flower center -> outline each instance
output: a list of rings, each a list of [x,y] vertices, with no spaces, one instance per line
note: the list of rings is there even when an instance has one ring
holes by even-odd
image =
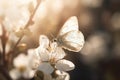
[[[26,67],[24,66],[20,66],[22,67],[18,67],[18,68],[20,72],[24,72],[26,69]]]
[[[56,62],[56,58],[54,57],[50,59],[51,66],[52,64],[53,66]]]

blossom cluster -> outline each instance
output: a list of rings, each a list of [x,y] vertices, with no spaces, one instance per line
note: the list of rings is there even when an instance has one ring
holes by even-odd
[[[58,35],[55,39],[51,41],[46,35],[40,35],[39,40],[39,45],[38,47],[34,49],[29,49],[28,52],[28,56],[20,54],[16,59],[15,57],[14,64],[16,68],[14,69],[10,72],[11,76],[15,78],[14,74],[17,74],[18,72],[18,76],[21,76],[26,77],[27,74],[30,79],[31,77],[35,76],[35,78],[39,80],[39,79],[46,80],[69,80],[69,74],[65,72],[68,71],[72,70],[76,67],[75,66],[71,61],[67,60],[64,58],[67,54],[64,52],[63,48],[71,51],[78,52],[80,51],[83,46],[84,42],[84,38],[82,33],[78,30],[77,19],[75,16],[70,17],[63,26]],[[17,62],[21,63],[23,64],[18,64]],[[23,60],[21,57],[21,56],[23,56]],[[16,69],[19,69],[17,72]],[[29,74],[27,73],[25,72],[29,72]],[[21,58],[22,59],[22,63],[21,60]],[[41,75],[42,77],[42,78],[40,77]],[[70,27],[73,26],[75,27]],[[24,64],[24,68],[23,66]],[[18,65],[20,66],[17,66]]]
[[[28,48],[27,45],[26,41],[30,42],[29,41],[24,39],[22,43],[22,40],[24,36],[31,37],[32,31],[33,33],[32,28],[29,28],[31,25],[32,27],[36,20],[39,21],[38,18],[36,18],[35,14],[40,4],[40,10],[43,17],[40,19],[44,19],[48,18],[48,22],[49,20],[48,14],[47,14],[43,16],[41,9],[41,5],[43,9],[43,6],[47,8],[46,6],[49,2],[49,0],[44,1],[42,0],[34,0],[36,1],[30,0],[26,0],[25,3],[19,0],[14,0],[10,2],[6,3],[8,2],[5,0],[6,1],[1,1],[0,6],[0,71],[1,69],[0,76],[1,79],[1,71],[4,79],[5,77],[8,80],[22,80],[26,79],[43,80],[69,80],[70,78],[69,73],[68,75],[67,71],[73,70],[75,67],[74,63],[64,58],[66,57],[67,53],[65,53],[64,49],[75,52],[79,52],[82,48],[84,44],[84,37],[81,31],[79,31],[78,20],[76,16],[71,16],[64,24],[59,31],[56,37],[52,39],[52,40],[48,38],[50,37],[43,34],[39,35],[39,41],[38,39],[39,45],[38,44],[37,47]],[[58,6],[61,12],[63,8],[62,3],[64,6],[68,4],[63,4],[64,1],[61,1],[61,6]],[[59,2],[58,0],[54,1],[58,4]],[[51,23],[55,22],[54,21],[50,19]],[[17,1],[18,5],[14,3]],[[51,25],[52,26],[56,26],[55,24]],[[52,6],[51,8],[51,9],[55,6]],[[48,5],[50,6],[52,5],[50,4]],[[58,15],[58,13],[55,14]],[[41,23],[44,24],[44,22]],[[43,13],[45,12],[44,10]]]

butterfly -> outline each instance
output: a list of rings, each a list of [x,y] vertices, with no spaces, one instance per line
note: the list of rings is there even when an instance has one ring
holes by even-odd
[[[56,41],[58,45],[59,46],[70,51],[79,52],[82,48],[84,44],[84,37],[81,31],[79,31],[78,20],[76,16],[73,16],[68,19],[60,30],[60,31],[57,36]]]

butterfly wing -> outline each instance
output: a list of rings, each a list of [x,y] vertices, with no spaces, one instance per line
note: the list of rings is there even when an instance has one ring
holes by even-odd
[[[77,30],[78,32],[78,21],[76,16],[73,16],[69,18],[65,23],[61,29],[59,35],[58,36],[64,35],[66,33],[73,30]]]
[[[75,51],[76,52],[80,51],[83,46],[84,42],[84,37],[82,33],[82,32],[79,31],[78,26],[78,21],[76,16],[72,16],[74,17],[70,17],[65,23],[61,29],[59,34],[57,38],[57,41],[58,45],[62,47],[71,51]]]
[[[70,51],[79,52],[83,46],[84,44],[84,37],[83,35],[82,32],[74,30],[74,31],[71,31],[63,35],[62,37],[58,38],[59,41],[60,41],[60,43],[59,42],[60,46],[61,46],[66,49],[71,51]],[[61,43],[61,44],[60,43]]]

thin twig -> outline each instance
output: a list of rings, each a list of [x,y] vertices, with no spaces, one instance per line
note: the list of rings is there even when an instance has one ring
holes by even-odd
[[[33,21],[32,20],[40,4],[40,0],[38,0],[37,3],[36,7],[32,14],[31,14],[30,18],[24,28],[25,29],[29,27]],[[23,34],[18,40],[15,45],[13,49],[14,50],[15,50],[17,46],[20,42],[24,36]],[[10,55],[12,53],[7,54]]]
[[[21,36],[18,40],[13,48],[14,51],[21,40],[22,40],[23,36]]]
[[[1,37],[2,47],[3,51],[2,52],[2,62],[4,63],[2,63],[4,66],[6,61],[5,56],[5,52],[7,39],[7,33],[5,28],[3,24],[1,22],[2,31],[3,33]]]
[[[35,8],[35,9],[31,15],[29,20],[25,26],[24,28],[28,28],[31,24],[33,18],[40,4],[40,0],[36,2],[38,3],[37,4]]]

